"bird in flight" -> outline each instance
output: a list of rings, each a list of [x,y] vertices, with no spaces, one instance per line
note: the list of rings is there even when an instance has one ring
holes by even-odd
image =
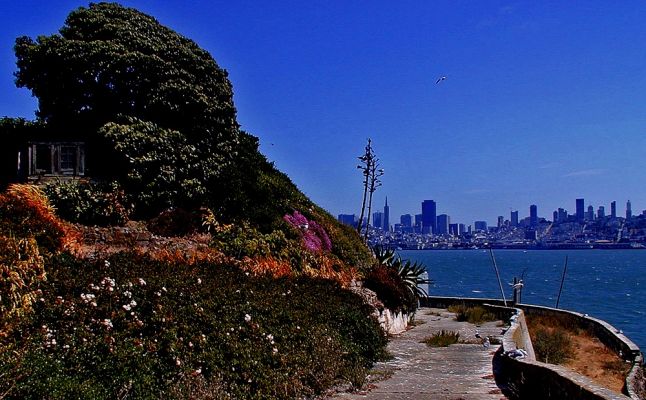
[[[438,78],[436,82],[436,84],[438,84],[443,81],[447,79],[447,77],[446,76],[442,76]]]

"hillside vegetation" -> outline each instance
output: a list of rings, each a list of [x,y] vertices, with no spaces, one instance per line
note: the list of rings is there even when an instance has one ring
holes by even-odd
[[[366,277],[393,309],[413,311],[415,280],[404,281],[397,272],[403,263],[386,266],[376,260],[352,228],[342,225],[300,192],[287,176],[276,169],[258,150],[258,139],[239,128],[227,74],[204,49],[139,11],[111,3],[99,3],[72,11],[57,35],[16,39],[17,85],[30,89],[39,101],[36,121],[8,118],[0,119],[0,134],[9,145],[0,151],[12,159],[23,141],[83,141],[87,148],[86,178],[69,181],[51,181],[38,186],[10,183],[15,177],[3,171],[5,191],[0,196],[0,398],[106,398],[255,398],[262,399],[293,398],[319,394],[338,384],[360,387],[371,364],[384,355],[386,337],[375,317],[375,309],[347,287]],[[131,230],[135,223],[146,241],[142,242]]]

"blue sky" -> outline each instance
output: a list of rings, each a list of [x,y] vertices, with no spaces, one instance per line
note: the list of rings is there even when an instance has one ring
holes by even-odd
[[[621,215],[629,198],[636,213],[646,208],[646,4],[642,1],[529,2],[487,1],[264,1],[122,1],[155,17],[163,24],[198,42],[230,73],[240,125],[261,139],[261,150],[310,197],[332,213],[357,213],[361,200],[361,176],[355,165],[369,136],[385,170],[383,185],[375,194],[375,205],[380,208],[388,195],[392,222],[402,213],[421,213],[421,200],[435,199],[440,213],[448,213],[454,222],[472,223],[481,219],[493,223],[499,214],[509,218],[510,209],[518,209],[526,217],[530,203],[538,205],[539,215],[549,218],[558,206],[574,212],[575,198],[582,197],[596,208],[616,200]],[[19,35],[35,36],[57,32],[70,10],[88,3],[73,1],[2,1],[0,32],[0,115],[32,117],[37,104],[26,89],[15,89],[13,43]],[[439,84],[434,83],[440,75],[448,78]]]

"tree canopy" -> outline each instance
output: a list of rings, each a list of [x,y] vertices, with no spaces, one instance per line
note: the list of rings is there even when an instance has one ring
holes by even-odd
[[[36,38],[20,37],[16,40],[15,51],[17,59],[16,85],[30,89],[39,100],[38,117],[53,132],[72,134],[87,141],[92,155],[88,162],[92,176],[113,176],[141,192],[140,208],[150,210],[149,206],[185,205],[187,201],[201,203],[213,188],[224,185],[221,179],[228,169],[237,169],[242,152],[257,153],[257,145],[245,148],[239,145],[243,135],[236,120],[232,87],[225,70],[221,69],[209,53],[190,40],[162,25],[152,17],[114,3],[99,3],[77,9],[70,13],[58,34]]]

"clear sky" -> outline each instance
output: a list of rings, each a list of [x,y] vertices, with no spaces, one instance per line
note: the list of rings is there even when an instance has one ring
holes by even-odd
[[[143,0],[121,2],[156,17],[161,23],[198,42],[230,73],[239,119],[242,128],[261,138],[261,151],[292,179],[305,193],[333,214],[359,212],[362,176],[355,166],[369,136],[385,170],[383,185],[375,194],[375,206],[381,207],[387,195],[393,224],[404,213],[421,213],[421,200],[436,199],[438,212],[450,214],[453,222],[471,223],[481,219],[493,223],[499,214],[509,218],[510,208],[519,209],[521,218],[528,215],[529,204],[538,204],[539,215],[551,219],[552,210],[562,206],[574,214],[576,197],[582,197],[596,208],[616,200],[620,216],[629,198],[635,214],[646,208],[646,2],[632,1],[355,1],[330,0],[286,1],[213,1]],[[37,104],[26,89],[15,89],[13,43],[19,35],[35,36],[57,32],[70,10],[88,3],[76,1],[0,1],[0,115],[32,117]],[[436,85],[439,76],[448,78]]]

